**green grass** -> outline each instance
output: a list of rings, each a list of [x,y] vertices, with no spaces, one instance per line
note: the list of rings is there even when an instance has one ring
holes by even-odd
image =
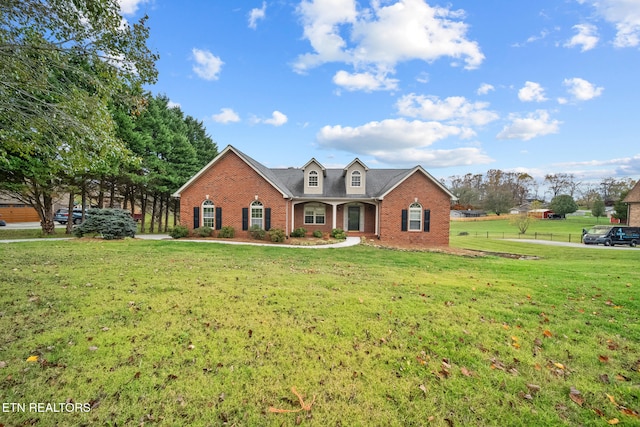
[[[494,238],[492,239],[507,238],[536,239],[561,241],[578,243],[581,241],[582,229],[588,229],[595,225],[604,225],[608,224],[606,218],[601,218],[597,219],[589,216],[569,216],[565,220],[556,220],[540,219],[533,221],[525,234],[520,235],[517,226],[509,223],[509,218],[493,220],[471,221],[451,221],[451,237],[454,238],[462,233],[467,233],[469,237]]]
[[[2,403],[63,402],[90,403],[93,407],[89,413],[0,413],[3,425],[225,425],[369,425],[392,426],[431,425],[603,425],[616,417],[622,425],[637,424],[640,402],[639,252],[547,247],[516,242],[470,239],[464,241],[494,242],[493,251],[529,254],[539,258],[467,257],[438,253],[404,252],[364,247],[317,250],[238,246],[172,241],[86,241],[26,242],[0,246],[1,267],[0,320],[0,392]],[[301,409],[290,387],[296,387],[308,405],[316,395],[312,410],[295,413],[271,413],[268,408]],[[572,387],[582,394],[571,398]],[[39,362],[26,362],[34,354]]]

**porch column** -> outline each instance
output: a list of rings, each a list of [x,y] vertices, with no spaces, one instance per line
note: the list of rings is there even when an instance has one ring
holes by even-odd
[[[380,234],[379,230],[380,218],[380,208],[379,210],[380,203],[378,200],[375,204],[375,232],[376,236],[379,236]]]
[[[332,229],[336,229],[337,227],[337,205],[336,203],[332,203],[332,214],[333,212],[332,219]]]
[[[295,202],[292,201],[291,206],[291,228],[289,232],[289,234],[295,230]]]

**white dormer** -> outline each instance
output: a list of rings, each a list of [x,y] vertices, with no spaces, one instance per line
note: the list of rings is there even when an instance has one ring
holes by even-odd
[[[323,189],[324,179],[326,175],[326,169],[313,157],[308,163],[303,166],[304,178],[304,194],[323,194]]]
[[[357,158],[346,166],[342,173],[345,180],[346,192],[349,195],[366,194],[366,174],[368,170],[367,166]]]

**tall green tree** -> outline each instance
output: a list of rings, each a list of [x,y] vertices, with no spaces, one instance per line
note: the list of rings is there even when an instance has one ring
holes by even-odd
[[[603,200],[598,195],[593,202],[593,206],[591,210],[591,212],[592,216],[596,217],[597,223],[599,220],[599,218],[605,216],[605,204]]]
[[[566,195],[561,194],[554,197],[549,204],[549,208],[556,214],[560,215],[564,218],[566,214],[576,212],[579,208],[577,204],[574,200],[572,196]]]
[[[0,190],[10,191],[21,200],[35,207],[40,216],[43,232],[53,233],[52,200],[64,185],[60,178],[65,172],[74,174],[92,171],[109,165],[124,152],[124,146],[113,137],[113,124],[107,108],[108,101],[119,94],[123,82],[135,86],[155,81],[157,73],[154,64],[157,56],[146,47],[148,32],[144,18],[132,26],[122,21],[118,0],[5,0],[0,3]]]

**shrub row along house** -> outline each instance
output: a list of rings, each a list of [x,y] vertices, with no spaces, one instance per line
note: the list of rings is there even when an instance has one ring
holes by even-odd
[[[219,231],[222,227],[230,226],[237,230],[248,230],[255,225],[266,230],[279,227],[288,235],[301,226],[311,233],[316,230],[327,232],[339,228],[354,234],[376,237],[387,243],[398,245],[443,246],[449,243],[449,213],[451,200],[456,198],[449,190],[420,166],[409,169],[370,169],[357,158],[343,169],[328,169],[313,158],[301,168],[272,169],[265,166],[230,145],[179,189],[173,196],[180,198],[180,223],[191,230],[205,225]]]

